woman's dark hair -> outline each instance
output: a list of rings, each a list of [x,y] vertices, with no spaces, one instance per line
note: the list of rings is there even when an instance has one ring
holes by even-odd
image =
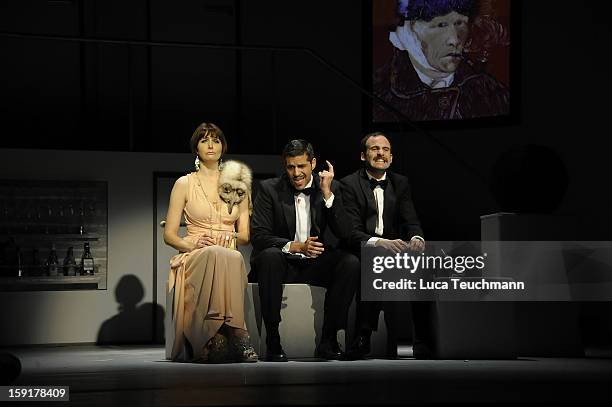
[[[312,161],[314,157],[314,151],[312,145],[308,141],[301,139],[291,140],[291,141],[287,143],[283,150],[282,155],[283,162],[285,162],[287,157],[294,157],[302,155],[307,154],[308,161]]]
[[[219,139],[222,145],[222,155],[226,153],[228,145],[225,137],[223,131],[219,127],[212,123],[201,123],[195,130],[191,137],[190,142],[190,146],[192,153],[197,154],[197,146],[201,139],[209,135],[215,137]]]

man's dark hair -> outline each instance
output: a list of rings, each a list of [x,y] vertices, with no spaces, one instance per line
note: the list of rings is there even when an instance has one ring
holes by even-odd
[[[378,136],[382,136],[386,138],[390,141],[388,136],[383,133],[379,131],[377,131],[365,135],[361,140],[361,152],[365,154],[367,151],[367,142],[370,138]]]
[[[479,13],[479,0],[398,0],[398,13],[402,18],[401,25],[406,20],[423,20],[428,22],[436,17],[445,15],[453,11],[468,17],[472,17]]]
[[[307,154],[308,161],[312,161],[314,157],[314,151],[312,145],[308,141],[301,139],[296,139],[288,142],[284,148],[282,154],[283,163],[285,163],[287,157],[294,157],[302,155]]]

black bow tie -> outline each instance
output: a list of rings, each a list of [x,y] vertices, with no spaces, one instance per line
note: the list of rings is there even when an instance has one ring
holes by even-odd
[[[299,190],[294,188],[294,195],[298,195],[301,193],[302,193],[308,196],[315,192],[313,187],[308,187],[301,190]]]
[[[388,181],[387,179],[386,179],[379,181],[373,178],[370,178],[369,181],[370,186],[372,190],[379,186],[384,190],[386,188]]]

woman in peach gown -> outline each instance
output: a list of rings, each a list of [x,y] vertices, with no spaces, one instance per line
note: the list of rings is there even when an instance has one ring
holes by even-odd
[[[227,143],[222,131],[215,124],[203,123],[193,133],[190,144],[196,156],[196,171],[179,178],[172,189],[164,233],[165,242],[180,252],[172,258],[167,292],[172,308],[167,310],[171,319],[169,339],[174,342],[167,345],[167,358],[176,361],[223,363],[228,362],[254,362],[259,358],[250,344],[244,316],[244,293],[248,282],[243,256],[236,249],[237,244],[247,244],[249,239],[250,186],[251,172],[243,163],[232,162],[233,168],[238,170],[228,175],[220,167],[221,157],[227,149]],[[178,234],[182,216],[185,216],[187,234],[182,238]],[[223,184],[218,184],[221,177]]]

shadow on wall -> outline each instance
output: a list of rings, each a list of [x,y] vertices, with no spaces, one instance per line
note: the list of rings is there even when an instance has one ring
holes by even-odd
[[[161,306],[148,303],[138,305],[144,296],[144,288],[139,279],[133,275],[125,275],[119,282],[115,290],[115,296],[119,306],[119,313],[104,322],[99,331],[96,344],[100,345],[115,344],[158,343],[164,343],[164,312]]]

